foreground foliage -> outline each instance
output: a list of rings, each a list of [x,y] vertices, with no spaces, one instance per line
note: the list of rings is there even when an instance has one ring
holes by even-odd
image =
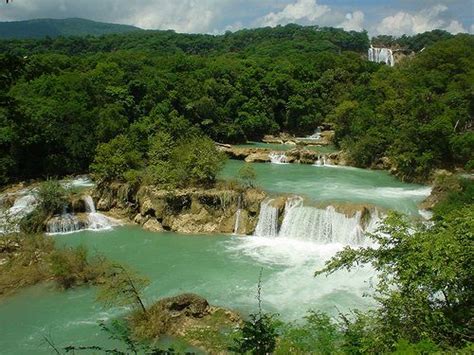
[[[76,248],[60,248],[56,246],[52,238],[43,235],[14,234],[0,237],[0,295],[7,295],[23,287],[30,286],[44,281],[53,280],[58,287],[65,289],[84,284],[97,284],[103,282],[109,264],[106,259],[97,255],[90,256],[84,247],[80,246]]]
[[[474,333],[473,311],[474,293],[472,278],[474,271],[474,214],[472,206],[452,211],[430,228],[422,227],[413,228],[405,218],[395,214],[388,217],[382,227],[371,237],[379,246],[356,249],[347,248],[330,261],[323,270],[319,270],[316,274],[330,273],[342,268],[350,269],[359,264],[370,263],[378,272],[379,277],[375,297],[380,305],[377,309],[357,319],[355,325],[362,336],[369,339],[367,350],[374,352],[378,350],[393,351],[393,345],[403,340],[413,344],[425,341],[430,342],[441,348],[462,348],[471,341]]]

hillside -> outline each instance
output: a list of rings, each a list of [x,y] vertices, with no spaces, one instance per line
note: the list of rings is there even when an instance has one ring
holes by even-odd
[[[142,30],[137,27],[126,25],[97,22],[89,20],[76,18],[68,19],[37,19],[24,21],[4,22],[0,22],[0,38],[5,39],[19,39],[51,37],[68,36],[79,36],[92,35],[96,36],[101,35],[117,33],[123,33]]]

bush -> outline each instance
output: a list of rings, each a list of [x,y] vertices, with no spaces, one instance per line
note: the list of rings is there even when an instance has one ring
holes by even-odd
[[[245,164],[239,169],[238,173],[238,177],[242,182],[243,186],[247,188],[251,188],[255,187],[255,181],[257,176],[255,170],[251,164]]]
[[[39,185],[38,189],[35,194],[37,201],[37,207],[20,221],[20,228],[23,232],[35,234],[43,232],[45,229],[45,222],[53,215],[62,213],[67,206],[70,192],[57,181],[53,180],[47,180]]]
[[[68,289],[76,285],[91,283],[97,283],[105,276],[109,266],[106,260],[99,256],[89,258],[87,249],[83,246],[75,248],[57,249],[51,254],[49,259],[51,267],[52,276],[61,288]]]
[[[38,206],[44,213],[49,214],[54,214],[61,213],[67,204],[69,195],[68,190],[61,185],[58,181],[52,180],[48,180],[42,183],[41,183],[36,194],[38,202]]]

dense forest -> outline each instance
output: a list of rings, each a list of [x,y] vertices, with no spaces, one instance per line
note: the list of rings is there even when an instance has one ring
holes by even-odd
[[[322,122],[332,122],[336,130],[336,145],[348,151],[354,166],[371,167],[383,159],[389,159],[399,177],[406,180],[425,180],[434,168],[473,167],[474,134],[472,130],[474,61],[474,37],[470,35],[445,36],[438,33],[415,36],[410,46],[414,48],[431,43],[424,51],[392,68],[367,61],[366,52],[370,42],[367,33],[348,32],[338,29],[289,25],[282,27],[244,30],[219,36],[177,34],[172,31],[149,31],[99,37],[61,37],[54,39],[0,41],[0,152],[0,182],[43,176],[56,176],[89,171],[90,165],[102,178],[137,179],[135,171],[161,153],[156,153],[156,137],[172,142],[178,151],[184,137],[194,136],[204,146],[209,146],[206,136],[217,142],[236,143],[260,139],[266,134],[274,134],[282,131],[297,135],[311,134]],[[162,162],[181,154],[168,152],[157,160]]]

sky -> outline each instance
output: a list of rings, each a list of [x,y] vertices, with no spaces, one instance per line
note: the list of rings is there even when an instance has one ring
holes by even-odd
[[[215,34],[247,28],[283,25],[290,23],[339,27],[349,30],[367,30],[370,35],[387,34],[398,36],[405,34],[410,35],[440,28],[452,33],[467,32],[474,33],[474,0],[361,0],[357,1],[343,0],[15,0],[8,4],[1,0],[0,5],[0,21],[10,21],[40,18],[65,18],[76,17],[105,22],[128,24],[147,29],[172,29],[178,32],[193,33],[210,33]]]

